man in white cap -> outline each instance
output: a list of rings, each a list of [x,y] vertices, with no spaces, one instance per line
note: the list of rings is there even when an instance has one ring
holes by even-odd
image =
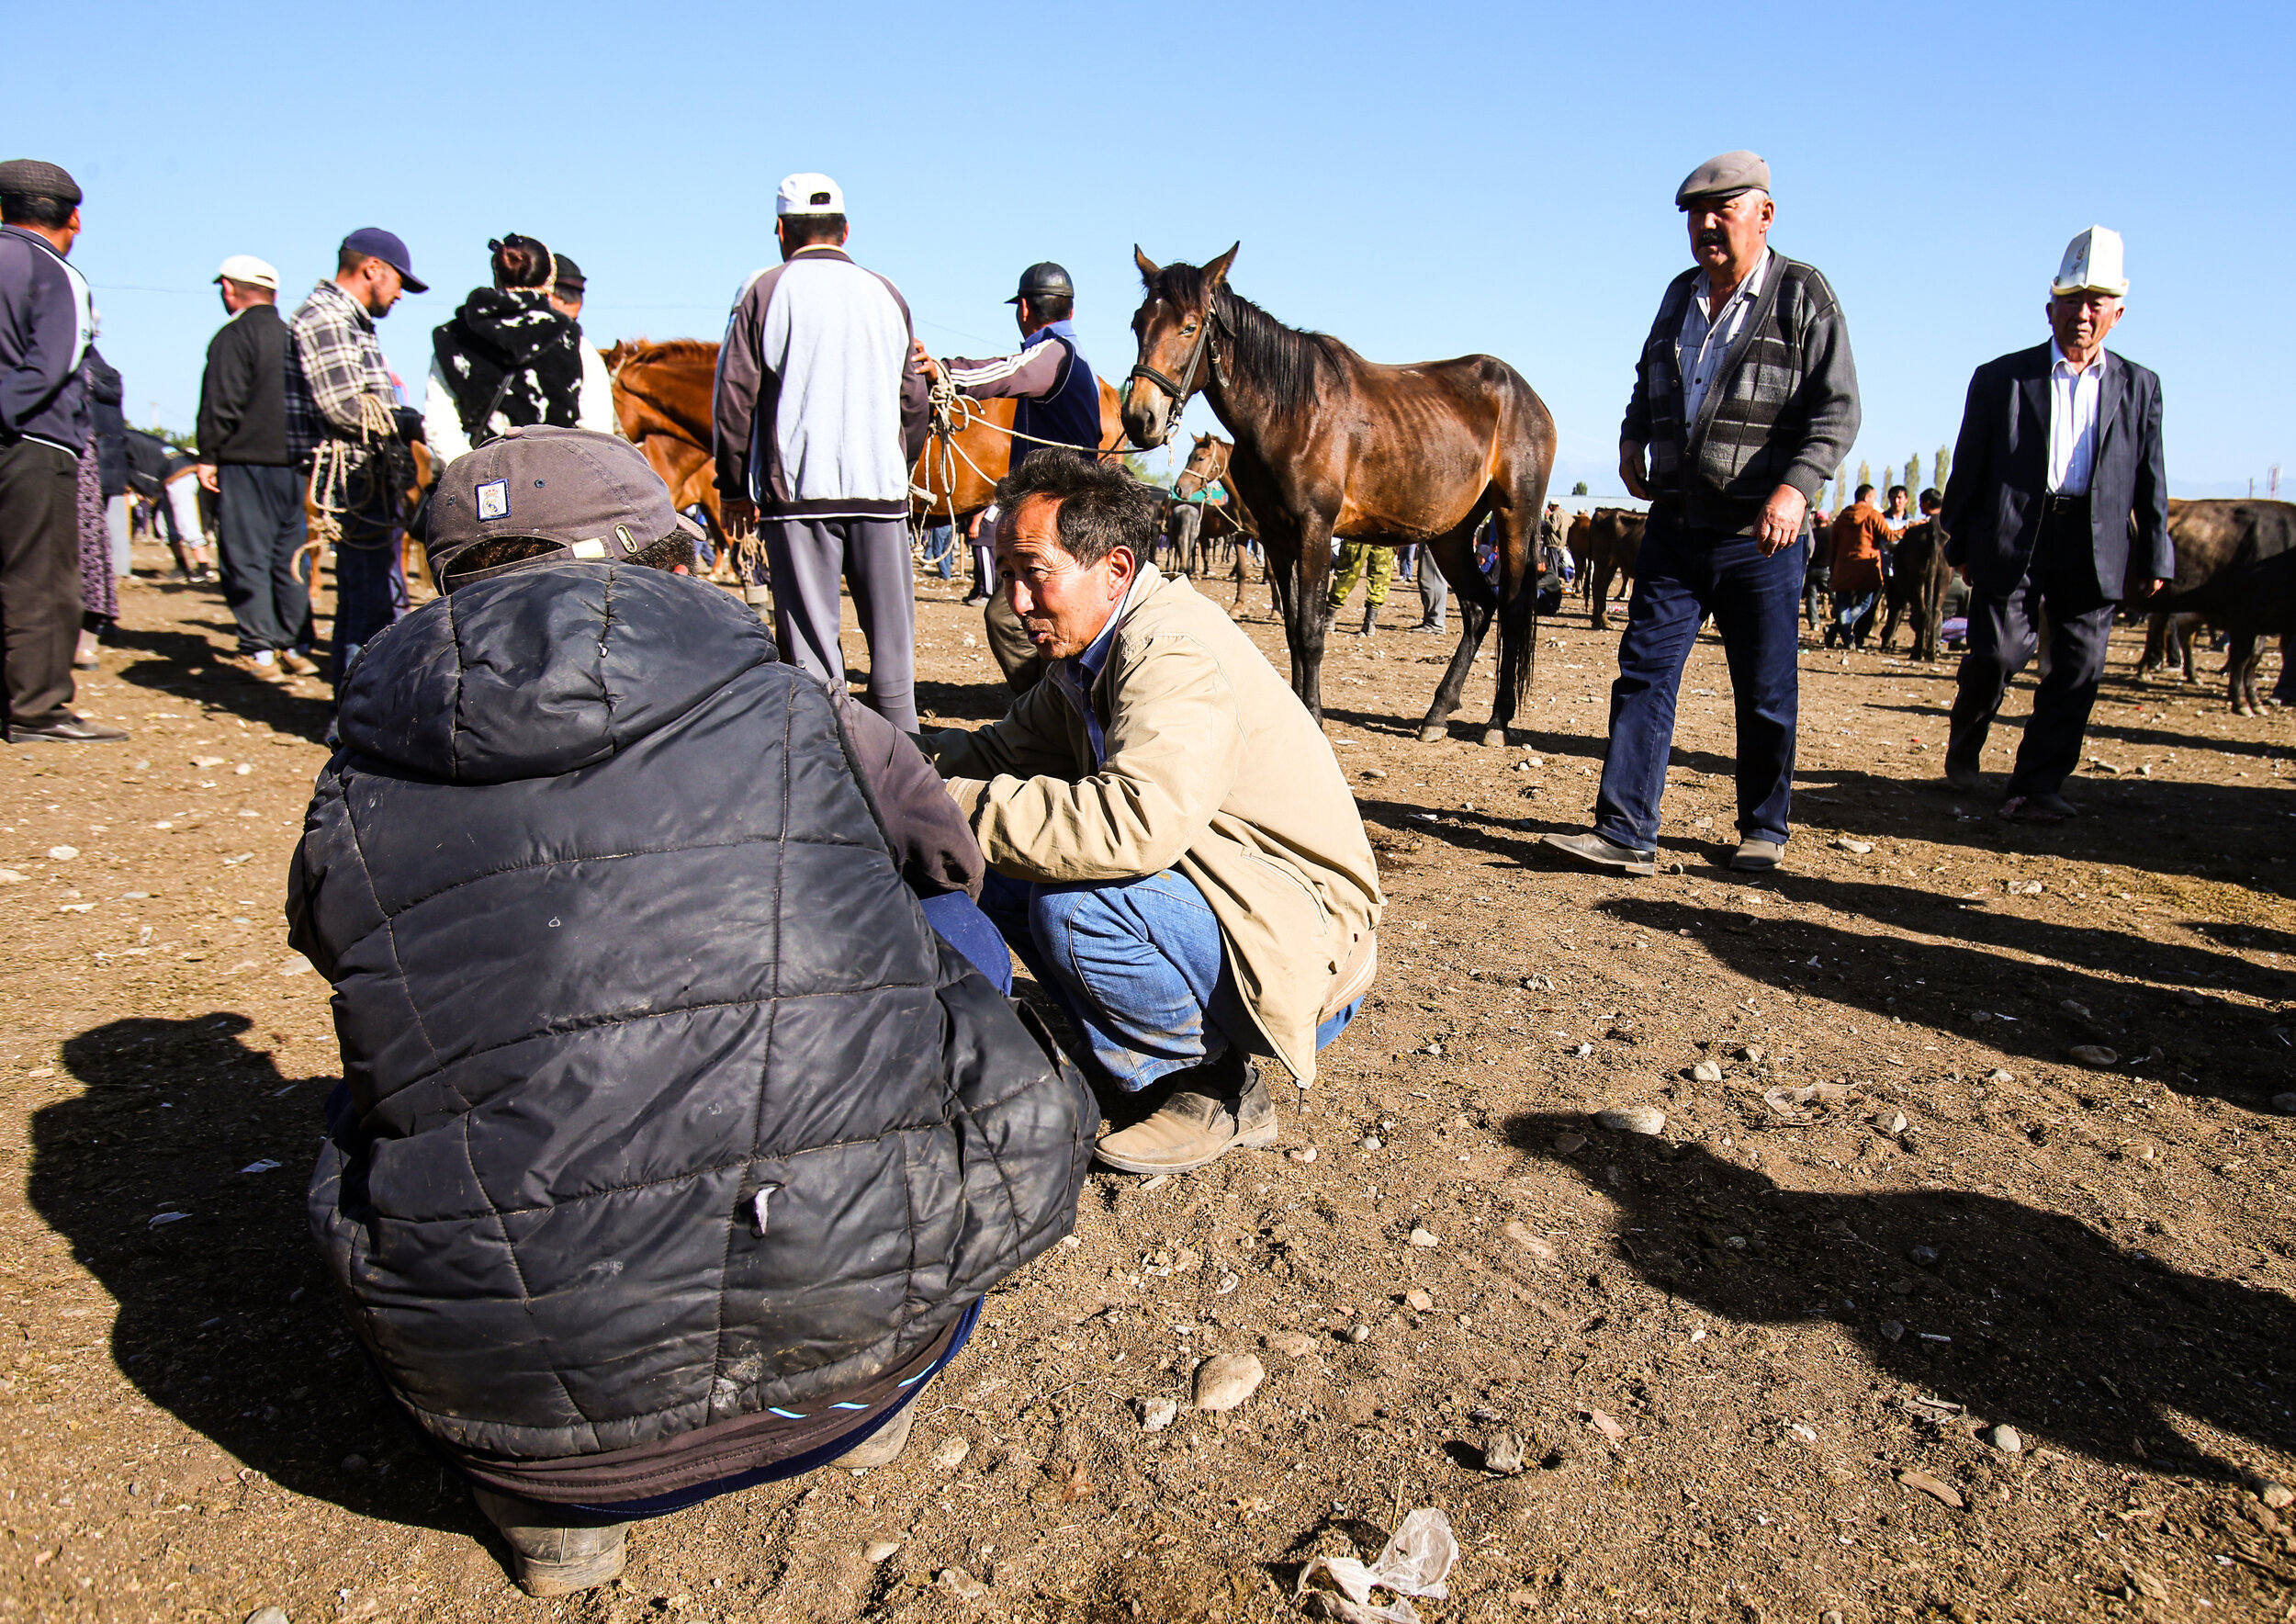
[[[197,423],[199,483],[217,495],[219,549],[226,603],[233,614],[239,643],[233,664],[248,676],[275,684],[319,672],[307,654],[313,636],[309,592],[296,565],[306,536],[302,483],[288,455],[285,396],[288,332],[276,309],[278,276],[272,265],[250,254],[234,254],[224,261],[214,279],[229,318],[208,344]]]
[[[2060,789],[2077,765],[2104,665],[2111,617],[2124,596],[2149,597],[2174,575],[2157,375],[2105,348],[2127,292],[2122,238],[2110,229],[2093,225],[2069,243],[2046,307],[2053,339],[1980,366],[1972,378],[1942,503],[1948,558],[1969,581],[1968,642],[1951,718],[1945,782],[1958,791],[1979,789],[1981,751],[2008,682],[2036,651],[2041,611],[2046,611],[2051,653],[1999,813],[2010,820],[2054,824],[2077,813]]]
[[[780,183],[776,227],[783,263],[753,275],[736,301],[719,353],[714,399],[714,452],[723,513],[735,535],[760,528],[769,564],[781,657],[832,685],[846,681],[839,638],[839,578],[849,581],[871,660],[867,704],[905,733],[918,730],[914,694],[915,606],[907,530],[909,471],[926,435],[929,385],[913,356],[913,326],[906,302],[891,280],[857,265],[843,250],[849,226],[840,188],[827,175],[799,173]]]

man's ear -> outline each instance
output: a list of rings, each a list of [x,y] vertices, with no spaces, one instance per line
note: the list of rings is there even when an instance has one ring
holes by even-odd
[[[677,564],[672,567],[672,574],[690,576],[692,572],[685,564]]]

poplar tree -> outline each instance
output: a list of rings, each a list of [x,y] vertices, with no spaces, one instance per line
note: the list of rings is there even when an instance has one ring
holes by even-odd
[[[1904,482],[1910,495],[1918,498],[1920,486],[1920,457],[1916,454],[1909,457],[1906,464]]]
[[[1870,466],[1867,461],[1862,460],[1857,473],[1857,485],[1862,486],[1869,486],[1873,483]]]
[[[1951,452],[1949,447],[1941,445],[1937,452],[1933,467],[1935,482],[1941,494],[1947,484],[1951,462]]]

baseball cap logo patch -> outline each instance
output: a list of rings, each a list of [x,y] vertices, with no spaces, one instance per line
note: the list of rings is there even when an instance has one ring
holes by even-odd
[[[510,510],[507,493],[507,480],[500,479],[477,485],[474,491],[478,518],[483,521],[506,517]]]

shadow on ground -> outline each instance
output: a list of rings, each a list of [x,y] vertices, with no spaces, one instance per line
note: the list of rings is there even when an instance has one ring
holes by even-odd
[[[1985,1421],[2011,1423],[2033,1444],[2076,1449],[2100,1460],[2231,1482],[2249,1468],[2180,1431],[2180,1415],[2277,1451],[2296,1448],[2296,1423],[2286,1402],[2296,1382],[2276,1370],[2296,1336],[2296,1302],[2279,1290],[2181,1272],[2144,1254],[2140,1235],[2128,1248],[2069,1218],[1982,1194],[1926,1190],[1857,1196],[1791,1191],[1696,1145],[1604,1133],[1573,1156],[1554,1150],[1558,1133],[1584,1132],[1583,1117],[1525,1113],[1504,1122],[1509,1143],[1576,1176],[1619,1207],[1615,1262],[1683,1302],[1744,1325],[1834,1320],[1880,1371]],[[1936,1255],[1925,1267],[1910,1260],[1925,1246]]]
[[[244,1013],[219,1011],[190,1021],[118,1021],[67,1040],[62,1058],[84,1091],[34,1113],[28,1199],[119,1305],[111,1342],[116,1364],[148,1399],[284,1487],[384,1520],[477,1534],[483,1527],[469,1499],[400,1423],[353,1346],[305,1225],[304,1193],[332,1076],[290,1079],[248,1042],[254,1025]]]

